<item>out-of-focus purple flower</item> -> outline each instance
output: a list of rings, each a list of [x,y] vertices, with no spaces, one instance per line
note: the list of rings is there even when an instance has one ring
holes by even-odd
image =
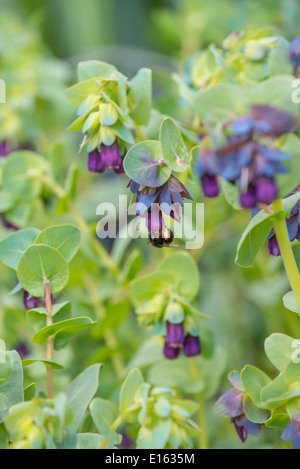
[[[0,157],[5,157],[14,150],[13,146],[8,140],[4,140],[0,142]]]
[[[289,49],[288,56],[289,60],[290,60],[293,62],[294,66],[293,70],[293,74],[296,75],[298,68],[300,64],[300,34],[298,37],[291,42]]]
[[[29,353],[29,350],[26,344],[21,342],[15,348],[15,349],[20,356],[21,358],[25,358]]]
[[[16,226],[16,225],[12,223],[7,220],[4,214],[0,214],[0,218],[4,227],[8,229],[15,230],[13,231],[18,231],[20,228]]]
[[[289,160],[291,156],[276,149],[261,144],[254,140],[250,140],[236,146],[232,152],[233,143],[228,144],[228,149],[224,148],[222,158],[224,168],[220,170],[220,176],[234,183],[238,181],[240,188],[240,203],[245,209],[254,208],[257,203],[264,203],[268,205],[274,201],[277,197],[278,191],[275,180],[275,176],[279,173],[284,173],[288,172],[287,168],[282,164],[282,161]]]
[[[191,357],[199,355],[201,352],[201,344],[200,340],[198,336],[194,336],[188,333],[185,338],[183,344],[183,352],[187,357]]]
[[[284,441],[288,441],[288,440],[292,439],[293,445],[295,449],[300,449],[300,415],[293,417],[282,434],[281,437]]]
[[[185,337],[183,326],[183,323],[175,324],[172,323],[168,321],[166,323],[166,341],[170,347],[178,347],[182,345],[184,343]]]
[[[251,107],[249,115],[240,116],[230,123],[232,132],[235,137],[251,138],[255,135],[262,136],[267,136],[272,138],[276,138],[283,135],[294,131],[297,126],[297,121],[293,115],[283,110],[278,109],[272,106],[264,105],[255,105]]]
[[[32,297],[28,292],[24,290],[23,296],[23,300],[25,308],[29,310],[32,309],[38,308],[39,307],[41,302],[40,298]]]
[[[119,446],[120,449],[128,449],[133,447],[134,443],[134,442],[127,434],[123,433],[122,436],[122,440],[120,445]]]
[[[168,359],[177,359],[180,353],[180,347],[174,347],[170,346],[167,342],[165,342],[163,350],[164,356]]]
[[[202,177],[201,181],[203,193],[205,197],[209,198],[213,198],[218,196],[220,191],[219,188],[217,181],[215,176],[211,176],[207,174],[206,174]]]
[[[124,173],[123,162],[124,155],[122,156],[119,150],[117,140],[111,146],[107,146],[101,143],[100,150],[96,148],[88,154],[88,169],[92,172],[103,173],[107,169],[112,169],[119,174]]]
[[[235,388],[232,388],[221,396],[215,405],[215,409],[216,413],[222,416],[230,417],[231,421],[234,425],[238,435],[243,443],[245,441],[249,432],[252,436],[257,436],[260,430],[261,425],[251,422],[246,416],[244,411],[243,402],[244,392],[241,391]]]

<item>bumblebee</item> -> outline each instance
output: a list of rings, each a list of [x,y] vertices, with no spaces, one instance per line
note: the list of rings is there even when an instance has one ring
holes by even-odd
[[[158,248],[167,247],[175,247],[175,245],[171,246],[174,239],[174,235],[172,231],[165,226],[162,230],[159,231],[158,236],[152,236],[152,234],[150,231],[149,238],[149,243],[153,246]]]

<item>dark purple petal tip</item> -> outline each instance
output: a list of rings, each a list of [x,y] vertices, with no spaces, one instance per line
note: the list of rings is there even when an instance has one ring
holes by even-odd
[[[201,345],[200,340],[198,336],[193,336],[189,334],[187,334],[184,340],[183,345],[183,352],[187,357],[191,357],[199,355],[201,352]]]

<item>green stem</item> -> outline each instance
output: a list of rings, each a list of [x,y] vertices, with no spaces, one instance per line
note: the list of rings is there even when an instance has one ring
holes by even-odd
[[[297,303],[298,309],[300,312],[300,276],[298,268],[293,252],[291,244],[288,233],[286,220],[283,215],[283,217],[279,219],[274,218],[272,220],[276,237],[279,247],[282,259],[289,281]],[[283,211],[283,204],[281,198],[273,203],[274,212]]]
[[[71,200],[68,195],[62,187],[55,181],[50,177],[44,174],[38,176],[39,180],[49,187],[58,198],[67,198],[68,208],[79,228],[83,231],[88,231],[89,227],[88,225]],[[94,250],[104,262],[109,271],[115,276],[117,277],[119,273],[118,266],[114,262],[111,257],[96,238],[90,234],[89,241],[91,245]]]
[[[140,405],[138,404],[133,404],[124,412],[123,416],[118,416],[111,426],[112,429],[116,431],[118,428],[123,422],[126,417],[131,413],[135,411],[140,408]],[[108,439],[104,439],[99,449],[105,449],[108,443]]]
[[[45,304],[47,315],[47,326],[51,326],[53,324],[52,311],[52,303],[50,287],[50,283],[46,282],[44,286],[45,288]],[[48,398],[52,399],[54,397],[53,386],[53,369],[51,366],[47,366],[47,386]],[[50,337],[48,340],[47,353],[47,359],[53,360],[54,352],[54,338]]]
[[[199,406],[198,413],[198,421],[201,431],[200,430],[199,443],[199,449],[208,449],[209,447],[208,437],[207,433],[205,413],[205,409],[203,400],[199,398],[199,397],[198,393],[195,397],[197,401]],[[192,378],[195,380],[199,379],[197,364],[194,357],[190,357],[188,360]]]
[[[107,329],[104,333],[103,337],[109,350],[111,350],[111,358],[113,366],[117,375],[121,376],[125,368],[124,360],[121,354],[116,351],[117,345],[117,341],[113,329]],[[96,286],[91,276],[87,274],[83,274],[83,282],[88,293],[93,306],[97,316],[100,320],[104,317],[105,311],[102,305],[100,297]]]

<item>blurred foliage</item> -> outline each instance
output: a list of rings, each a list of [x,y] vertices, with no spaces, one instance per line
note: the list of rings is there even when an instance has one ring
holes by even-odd
[[[78,157],[78,141],[69,137],[65,129],[71,123],[72,113],[63,91],[73,81],[75,65],[81,58],[106,60],[116,64],[123,73],[132,75],[141,66],[153,67],[156,108],[163,113],[175,113],[178,105],[174,101],[176,86],[170,83],[168,72],[184,62],[188,54],[194,53],[211,43],[221,46],[223,39],[234,30],[249,24],[256,28],[268,24],[275,25],[275,34],[283,34],[290,40],[297,34],[300,3],[296,0],[251,1],[219,0],[212,2],[201,0],[129,0],[89,0],[85,2],[61,0],[44,1],[38,0],[0,0],[0,77],[7,82],[7,104],[0,107],[0,138],[14,137],[17,145],[30,142],[41,153],[60,162],[62,169],[59,178],[64,181],[67,162],[76,159],[79,167],[85,167]],[[216,365],[220,365],[222,382],[213,386],[214,394],[208,402],[206,411],[211,448],[240,448],[233,426],[212,412],[214,400],[224,390],[228,389],[226,374],[233,369],[240,369],[247,363],[263,368],[271,377],[275,376],[275,370],[266,359],[263,348],[264,338],[272,332],[280,332],[295,336],[300,336],[300,326],[297,316],[282,305],[282,297],[289,287],[280,259],[271,258],[263,248],[258,256],[254,267],[242,269],[234,264],[237,243],[249,220],[249,213],[233,212],[222,196],[216,200],[205,200],[205,244],[202,250],[190,253],[198,264],[202,284],[197,299],[197,308],[211,316],[210,325],[213,331],[215,344],[223,350],[223,356],[215,357]],[[61,392],[82,369],[99,361],[108,363],[102,371],[101,398],[117,398],[120,382],[111,363],[121,354],[128,372],[134,365],[140,367],[151,385],[157,385],[163,373],[161,347],[138,322],[128,302],[106,280],[92,256],[80,251],[70,264],[70,278],[67,288],[58,297],[60,302],[71,299],[74,315],[103,320],[98,326],[73,338],[69,347],[59,352],[60,362],[65,366],[65,371],[56,371],[55,392]],[[8,293],[15,285],[15,272],[0,264],[0,333],[9,349],[27,346],[29,358],[34,351],[30,340],[34,330],[27,324],[21,293],[12,296]],[[89,222],[97,222],[95,211],[98,202],[116,200],[116,194],[125,193],[127,179],[112,174],[95,177],[82,170],[76,205]],[[30,219],[30,225],[43,228],[51,223],[69,222],[67,210],[58,210],[44,188],[43,203],[37,202]],[[134,243],[141,255],[145,274],[156,266],[163,256],[168,257],[170,253],[155,252],[143,239]],[[44,365],[37,363],[25,369],[25,385],[37,381],[45,387]],[[251,436],[244,447],[270,447],[276,443],[265,429],[255,441]],[[120,239],[111,244],[107,242],[106,247],[113,253],[121,252],[121,258],[128,258],[132,244],[124,245]],[[65,139],[61,158],[48,147],[60,139]],[[196,201],[204,201],[196,187],[192,186]],[[0,227],[1,239],[10,232],[6,228]],[[300,263],[300,246],[295,246],[295,254]],[[182,386],[181,395],[189,395]],[[113,328],[115,339],[109,334]]]

